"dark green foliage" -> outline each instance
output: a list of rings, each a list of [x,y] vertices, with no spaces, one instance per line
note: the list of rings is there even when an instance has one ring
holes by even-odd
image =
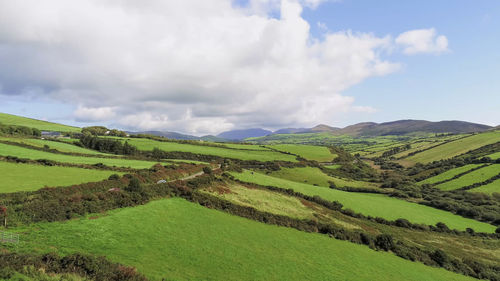
[[[109,176],[108,180],[119,180],[120,178],[121,177],[117,174],[113,174]]]
[[[437,249],[429,255],[431,259],[435,261],[438,264],[443,267],[444,266],[449,262],[449,259],[446,253],[443,251],[439,249]]]
[[[204,173],[209,175],[213,173],[212,169],[210,167],[206,166],[207,167],[203,167],[203,171]]]
[[[141,183],[139,179],[135,177],[133,177],[129,182],[128,186],[125,189],[126,191],[131,192],[141,192],[142,190],[142,188]]]
[[[126,155],[134,155],[138,153],[137,148],[131,145],[127,142],[123,143],[119,140],[100,138],[88,134],[84,134],[80,139],[78,143],[80,146],[102,152]]]
[[[0,135],[3,134],[13,135],[32,136],[41,136],[41,131],[35,128],[26,127],[24,126],[10,125],[6,125],[0,124]]]
[[[57,274],[68,273],[74,274],[94,280],[99,281],[119,281],[123,280],[134,281],[148,281],[145,277],[138,273],[134,268],[124,266],[120,264],[109,261],[104,257],[100,257],[78,254],[78,253],[60,257],[56,254],[50,253],[42,255],[10,253],[2,253],[0,256],[0,278],[11,278],[15,272],[23,272],[27,266],[32,266],[37,269],[43,269],[44,272]]]
[[[391,235],[387,234],[379,234],[381,235],[377,235],[374,241],[376,248],[381,249],[385,251],[389,251],[389,250],[393,249],[394,245],[393,239]]]

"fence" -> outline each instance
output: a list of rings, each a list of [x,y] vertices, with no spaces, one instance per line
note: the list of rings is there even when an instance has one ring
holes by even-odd
[[[19,234],[12,233],[1,231],[0,232],[0,243],[9,243],[18,244],[19,242]]]

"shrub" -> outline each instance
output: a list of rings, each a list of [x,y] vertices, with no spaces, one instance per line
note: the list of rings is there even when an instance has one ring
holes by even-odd
[[[379,249],[381,249],[387,251],[391,250],[394,246],[394,242],[392,236],[388,234],[381,234],[375,237],[375,246]]]
[[[126,191],[131,192],[141,192],[142,190],[141,184],[138,178],[134,177],[130,180],[130,181],[128,185],[125,189]]]
[[[121,177],[117,174],[114,174],[110,175],[108,179],[111,180],[119,180],[120,178]]]

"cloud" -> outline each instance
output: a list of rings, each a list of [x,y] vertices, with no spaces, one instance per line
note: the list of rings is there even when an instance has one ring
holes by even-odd
[[[231,0],[192,0],[174,1],[154,0],[136,1],[105,0],[72,1],[60,0],[22,0],[16,1],[0,0],[0,85],[3,94],[14,96],[35,95],[75,106],[74,118],[78,121],[97,121],[128,129],[174,130],[194,134],[214,133],[234,127],[260,127],[273,128],[293,126],[307,126],[335,121],[336,117],[349,112],[373,112],[372,107],[356,104],[352,97],[342,95],[343,91],[369,77],[386,75],[398,70],[399,64],[384,58],[395,42],[390,36],[380,37],[370,33],[355,33],[350,31],[324,32],[320,40],[311,36],[309,23],[300,16],[304,6],[316,7],[322,1],[276,1],[254,0],[244,7],[235,6]],[[431,47],[442,46],[440,37],[432,40]],[[272,9],[279,9],[279,16],[269,16]],[[402,33],[399,44],[409,42]]]
[[[396,38],[395,42],[400,45],[404,48],[403,52],[408,55],[412,55],[421,53],[438,54],[448,51],[448,40],[446,36],[442,35],[437,36],[437,31],[433,28],[428,29],[422,29],[407,31],[401,34]]]
[[[74,115],[76,120],[80,122],[95,122],[100,121],[109,120],[115,117],[116,115],[113,108],[111,107],[98,107],[94,108],[82,107],[80,106],[75,110]]]

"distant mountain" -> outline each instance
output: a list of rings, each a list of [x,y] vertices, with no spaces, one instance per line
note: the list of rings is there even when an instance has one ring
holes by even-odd
[[[481,132],[490,129],[490,126],[462,121],[445,121],[433,122],[422,120],[400,120],[396,121],[377,124],[373,123],[373,124],[363,126],[355,135],[370,136],[400,135],[418,132],[433,133],[462,133]],[[343,130],[349,128],[347,127],[337,132],[338,133],[344,133]],[[349,132],[345,132],[346,135]]]
[[[305,128],[284,128],[273,132],[273,134],[288,134],[301,133],[309,131],[311,129]]]
[[[255,137],[259,137],[266,136],[272,134],[272,132],[270,131],[258,128],[254,128],[250,129],[236,130],[228,131],[224,132],[217,135],[217,137],[229,140],[242,140],[248,138]]]
[[[211,135],[207,135],[199,138],[199,139],[203,141],[214,142],[227,142],[230,140],[226,139]]]
[[[308,132],[335,132],[339,130],[340,130],[340,128],[328,126],[328,125],[321,124],[309,129]]]

